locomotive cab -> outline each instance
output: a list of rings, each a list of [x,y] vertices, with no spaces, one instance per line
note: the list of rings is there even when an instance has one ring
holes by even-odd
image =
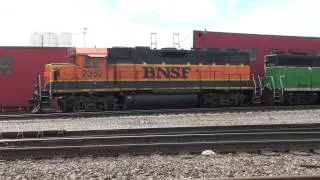
[[[76,78],[76,76],[75,72],[77,68],[75,64],[67,63],[55,63],[53,64],[48,64],[45,66],[44,77],[44,81],[43,88],[48,90],[50,89],[54,91],[54,87],[50,86],[49,88],[50,84],[61,81],[71,80]]]
[[[88,54],[86,55],[78,55],[76,59],[75,58],[75,63],[77,67],[77,73],[76,71],[77,76],[77,80],[102,80],[105,78],[106,74],[106,55],[94,54]]]
[[[37,112],[44,109],[48,110],[54,99],[55,100],[59,100],[67,94],[74,95],[74,90],[70,91],[68,89],[70,86],[70,82],[78,82],[82,84],[90,80],[93,84],[94,83],[105,78],[106,72],[106,49],[98,48],[93,49],[81,48],[72,48],[69,52],[69,56],[72,62],[68,63],[56,63],[46,64],[42,80],[40,75],[38,82],[37,87],[34,92],[32,98],[29,102],[31,106],[33,112]],[[71,88],[78,89],[80,91],[76,93],[81,93],[81,86],[75,86]]]

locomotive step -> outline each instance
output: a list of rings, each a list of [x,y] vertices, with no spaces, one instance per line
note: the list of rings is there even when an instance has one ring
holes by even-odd
[[[262,101],[261,96],[254,96],[253,101],[254,104],[260,104]]]
[[[49,96],[49,91],[45,90],[42,90],[41,92],[41,96]]]

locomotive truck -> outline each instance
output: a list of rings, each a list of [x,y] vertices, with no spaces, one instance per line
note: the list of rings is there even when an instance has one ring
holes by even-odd
[[[179,50],[174,48],[154,49],[147,47],[115,47],[104,49],[80,49],[74,48],[71,52],[72,62],[61,64],[54,63],[45,65],[44,80],[40,79],[30,102],[34,112],[45,111],[56,102],[57,108],[64,112],[77,111],[126,109],[131,97],[137,95],[143,96],[148,95],[156,96],[167,95],[193,95],[197,97],[196,106],[201,107],[238,106],[253,104],[312,104],[317,103],[320,90],[320,65],[319,57],[305,54],[279,54],[267,55],[265,63],[265,74],[262,78],[257,75],[251,74],[250,69],[248,52],[230,51],[218,51],[206,49]]]

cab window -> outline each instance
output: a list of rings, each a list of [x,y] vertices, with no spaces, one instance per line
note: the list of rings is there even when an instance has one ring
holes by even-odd
[[[91,57],[87,56],[85,60],[85,68],[99,68],[99,60],[100,60],[99,58]]]
[[[277,60],[275,56],[269,56],[267,57],[266,58],[265,64],[267,68],[268,67],[276,66],[277,62],[276,60]]]
[[[60,78],[60,70],[54,70],[53,73],[53,77],[54,81],[61,79]]]

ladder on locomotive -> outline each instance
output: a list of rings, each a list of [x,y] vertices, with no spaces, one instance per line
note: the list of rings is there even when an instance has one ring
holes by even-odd
[[[284,93],[284,89],[283,85],[282,78],[284,78],[284,76],[279,76],[280,86],[280,88],[276,88],[275,86],[274,77],[272,76],[268,76],[271,78],[272,86],[273,96],[273,100],[275,103],[279,103],[282,102],[283,95]]]
[[[43,89],[45,90],[41,90],[41,94],[40,99],[41,97],[40,106],[40,110],[42,111],[46,111],[50,110],[50,107],[51,99],[49,90]]]
[[[35,108],[31,111],[34,113],[42,111],[46,111],[50,110],[51,96],[51,89],[49,90],[40,88],[42,87],[42,84],[41,77],[42,76],[38,75],[38,79],[37,88],[38,86],[37,91],[36,89],[39,98],[38,99],[39,101],[37,107],[33,107]]]
[[[253,103],[258,104],[260,104],[262,100],[263,88],[261,78],[259,75],[252,74],[252,79],[254,86],[254,92],[253,99]]]
[[[274,88],[274,100],[277,104],[278,103],[282,102],[284,93],[284,87],[283,83],[282,78],[286,77],[281,75],[279,77],[280,84],[280,88]]]

